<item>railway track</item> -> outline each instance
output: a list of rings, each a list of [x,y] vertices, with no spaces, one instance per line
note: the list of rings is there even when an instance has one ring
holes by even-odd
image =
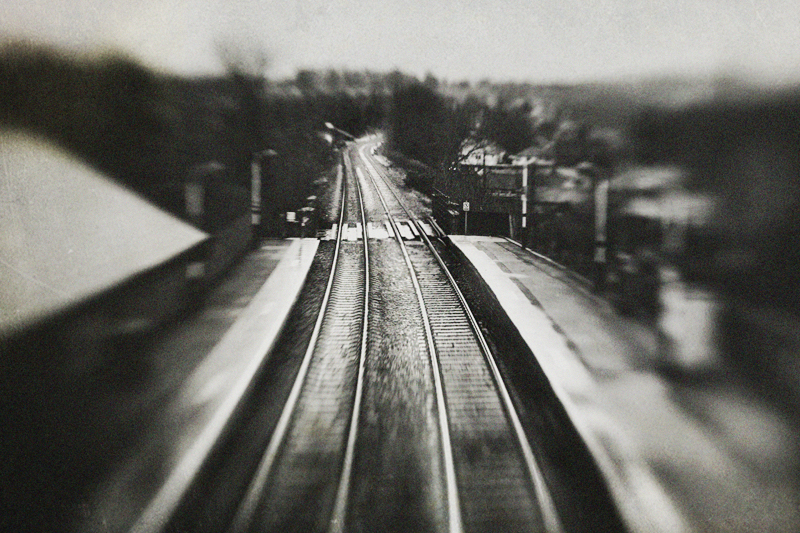
[[[446,411],[458,493],[461,508],[463,531],[507,530],[512,531],[561,531],[560,522],[503,379],[478,325],[456,283],[430,241],[428,229],[406,208],[393,187],[389,185],[366,154],[365,145],[360,154],[367,170],[364,174],[377,191],[387,215],[396,227],[395,217],[400,214],[416,227],[420,240],[404,240],[398,236],[398,242],[404,248],[409,268],[417,282],[419,302],[427,317],[425,326],[429,328],[430,350],[435,361],[446,403],[439,408]]]
[[[229,530],[233,532],[309,531],[528,531],[557,532],[563,530],[496,364],[465,301],[431,242],[434,230],[409,212],[366,154],[366,144],[357,152],[344,153],[346,176],[330,277],[310,342],[287,401]]]
[[[232,532],[255,531],[319,531],[339,529],[348,497],[351,464],[357,426],[356,416],[360,409],[368,311],[367,298],[369,289],[368,262],[363,204],[357,188],[346,186],[351,174],[348,169],[343,185],[342,201],[332,266],[322,304],[311,338],[296,379],[271,438],[230,528]]]

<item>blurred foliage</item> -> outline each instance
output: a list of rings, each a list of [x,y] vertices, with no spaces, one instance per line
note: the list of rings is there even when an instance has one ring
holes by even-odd
[[[76,56],[43,46],[17,41],[0,48],[0,123],[45,137],[168,210],[181,215],[181,189],[193,170],[214,161],[223,167],[223,187],[248,188],[252,155],[269,149],[276,152],[269,169],[271,205],[276,213],[301,207],[306,197],[315,192],[313,182],[333,164],[330,146],[319,134],[327,121],[357,137],[372,128],[386,127],[389,147],[407,158],[424,163],[439,181],[458,164],[464,140],[493,144],[509,154],[532,149],[542,157],[553,157],[558,165],[573,165],[586,160],[611,168],[620,156],[622,126],[646,98],[658,99],[660,86],[573,86],[448,82],[427,74],[422,81],[398,71],[379,73],[365,71],[301,70],[291,79],[274,81],[261,76],[266,59],[259,55],[249,58],[230,50],[221,51],[229,73],[218,77],[184,78],[150,70],[127,57],[112,53],[97,57]]]
[[[405,76],[394,86],[386,122],[390,147],[407,157],[418,160],[435,169],[452,168],[459,159],[459,151],[466,140],[477,147],[493,145],[510,155],[522,152],[552,160],[559,166],[574,166],[582,162],[590,162],[609,171],[632,155],[626,137],[630,123],[652,103],[671,103],[677,98],[697,98],[706,96],[705,86],[698,82],[679,80],[652,80],[626,84],[540,85],[526,83],[495,83],[485,80],[473,85],[465,81],[450,83],[435,79],[429,73],[423,82]]]
[[[532,145],[535,140],[534,125],[529,116],[531,109],[525,102],[519,105],[515,102],[490,105],[472,94],[461,100],[444,94],[436,88],[442,85],[429,74],[423,84],[415,80],[407,81],[394,88],[387,123],[390,146],[404,155],[438,169],[452,168],[461,158],[460,150],[465,140],[472,140],[477,146],[493,142],[509,153],[516,153]]]
[[[317,73],[301,72],[290,82],[271,82],[241,67],[242,61],[231,61],[226,76],[185,78],[152,71],[124,56],[112,53],[99,57],[74,56],[48,47],[15,41],[0,48],[0,125],[26,131],[60,145],[84,161],[174,214],[183,216],[183,186],[199,169],[213,162],[223,175],[214,177],[215,197],[220,205],[210,207],[215,212],[212,230],[243,209],[240,190],[249,188],[252,155],[270,149],[277,153],[269,169],[269,200],[275,212],[299,208],[314,188],[314,182],[333,162],[330,145],[319,135],[329,121],[357,136],[381,124],[385,106],[384,92],[377,90],[386,80],[371,74],[327,73],[328,88],[318,83]]]
[[[713,236],[713,246],[703,247],[710,266],[708,282],[728,297],[747,300],[751,305],[780,308],[800,315],[800,276],[797,271],[800,251],[800,89],[790,88],[780,91],[764,91],[722,95],[710,102],[675,108],[653,108],[642,114],[630,130],[635,134],[637,155],[641,160],[678,165],[688,171],[683,184],[687,189],[713,197],[719,206],[707,229]]]
[[[399,152],[407,157],[421,162],[435,169],[447,169],[457,161],[459,148],[463,139],[469,134],[471,127],[471,118],[466,106],[455,105],[430,87],[414,80],[400,83],[394,89],[387,119],[388,141],[391,149]]]

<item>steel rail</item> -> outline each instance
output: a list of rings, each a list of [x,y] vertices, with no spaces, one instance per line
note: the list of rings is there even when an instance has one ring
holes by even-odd
[[[328,280],[323,298],[310,340],[291,390],[269,442],[246,493],[229,528],[230,533],[240,533],[246,531],[250,524],[262,496],[263,489],[273,467],[290,425],[291,419],[296,407],[305,382],[330,301],[337,269],[341,245],[344,233],[344,226],[347,201],[346,175],[342,181],[341,207],[335,247]],[[359,356],[363,362],[363,351]],[[362,349],[366,343],[362,342]],[[363,373],[360,367],[359,374]]]
[[[343,464],[333,510],[330,520],[328,531],[332,533],[340,533],[344,531],[346,515],[354,457],[359,417],[362,400],[365,369],[365,357],[367,352],[368,332],[370,280],[367,224],[363,198],[356,178],[359,211],[361,216],[364,247],[365,296],[364,301],[361,342],[354,400]]]
[[[434,368],[433,375],[436,398],[439,427],[441,436],[448,506],[448,532],[453,533],[461,533],[463,529],[453,453],[448,422],[447,409],[445,399],[440,366],[434,342],[432,329],[424,301],[421,288],[412,263],[401,234],[384,198],[370,174],[374,187],[398,242],[408,268],[418,301],[426,335],[426,343]],[[365,145],[359,150],[362,160],[366,161],[363,152]],[[357,175],[363,176],[359,168],[355,168]]]
[[[504,409],[511,423],[535,492],[547,533],[563,533],[563,528],[553,501],[546,487],[543,475],[537,463],[531,446],[528,440],[516,409],[494,358],[475,318],[455,280],[439,254],[418,221],[401,200],[391,185],[387,183],[383,177],[365,155],[366,144],[360,149],[360,154],[374,183],[374,176],[380,177],[399,205],[417,229],[421,237],[442,269],[459,300],[477,340],[486,361],[490,369],[503,404]],[[390,218],[392,218],[376,183],[376,190]],[[398,232],[398,240],[402,240]]]

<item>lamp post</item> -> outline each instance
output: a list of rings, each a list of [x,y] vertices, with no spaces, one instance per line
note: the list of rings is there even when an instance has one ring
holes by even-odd
[[[336,127],[331,123],[329,122],[325,122],[325,127],[330,130],[334,132],[338,133],[354,141],[356,139],[354,136],[347,132]]]

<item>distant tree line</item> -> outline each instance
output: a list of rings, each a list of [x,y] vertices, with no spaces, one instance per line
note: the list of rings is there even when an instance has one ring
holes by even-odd
[[[619,83],[589,83],[572,85],[519,83],[494,83],[485,79],[476,84],[465,81],[451,83],[440,81],[428,74],[422,81],[408,76],[396,78],[386,122],[390,145],[398,152],[438,169],[453,166],[460,141],[470,139],[478,146],[494,145],[512,155],[530,147],[543,158],[563,167],[575,166],[583,161],[610,172],[620,164],[634,157],[629,141],[629,128],[639,115],[652,106],[672,102],[676,95],[704,95],[708,85],[703,79],[661,78]]]
[[[27,131],[54,143],[167,210],[182,216],[180,192],[197,168],[212,162],[219,172],[214,186],[231,192],[222,194],[214,216],[221,225],[229,215],[226,201],[249,186],[252,155],[270,149],[276,153],[269,166],[269,199],[276,212],[297,209],[313,190],[315,181],[333,163],[330,145],[319,135],[328,121],[356,135],[382,123],[386,99],[379,93],[350,91],[348,85],[340,83],[332,90],[321,90],[314,84],[303,84],[306,73],[289,82],[272,82],[232,65],[225,76],[186,78],[152,71],[123,55],[113,53],[91,58],[70,55],[49,47],[17,42],[0,47],[0,126]]]
[[[394,88],[386,119],[386,127],[390,148],[396,152],[430,167],[433,174],[452,171],[463,156],[462,147],[467,141],[477,149],[493,146],[509,155],[531,148],[542,158],[551,160],[558,166],[574,166],[582,162],[590,162],[609,171],[624,157],[624,128],[609,121],[594,123],[592,113],[573,102],[566,104],[545,96],[537,96],[537,92],[547,94],[546,89],[523,86],[492,86],[487,83],[472,89],[465,83],[445,87],[429,79],[421,82],[413,78],[406,78]],[[531,102],[539,102],[538,108],[534,108]]]
[[[469,134],[471,125],[468,115],[434,90],[420,83],[411,82],[395,88],[392,98],[387,121],[387,131],[390,147],[408,157],[419,161],[435,169],[443,169],[455,162],[460,144],[464,137]]]
[[[238,66],[243,62],[231,59],[226,76],[187,78],[152,71],[123,55],[113,53],[92,58],[70,55],[51,48],[27,43],[13,43],[0,48],[0,125],[27,130],[62,146],[90,164],[168,210],[180,215],[180,189],[198,167],[214,161],[220,170],[216,184],[238,198],[249,183],[252,155],[269,149],[275,153],[268,167],[269,198],[275,213],[297,209],[314,190],[314,183],[333,163],[330,146],[321,135],[326,121],[356,136],[374,128],[385,128],[390,149],[427,166],[435,179],[444,177],[458,164],[465,139],[497,146],[511,155],[532,146],[564,167],[586,160],[612,167],[620,151],[602,132],[620,126],[602,110],[634,110],[633,97],[622,89],[537,86],[526,84],[446,83],[428,74],[422,81],[397,71],[384,74],[366,71],[300,70],[293,79],[268,80],[255,69]],[[219,224],[225,223],[226,193],[220,200]]]
[[[485,141],[494,143],[509,153],[516,153],[533,144],[535,140],[534,126],[529,116],[530,106],[516,106],[503,103],[491,105],[474,96],[469,96],[462,101],[444,95],[435,89],[436,85],[431,80],[421,83],[415,80],[406,80],[394,89],[387,119],[387,127],[390,144],[392,148],[411,158],[438,169],[450,168],[458,162],[462,143],[470,138],[478,142]]]

